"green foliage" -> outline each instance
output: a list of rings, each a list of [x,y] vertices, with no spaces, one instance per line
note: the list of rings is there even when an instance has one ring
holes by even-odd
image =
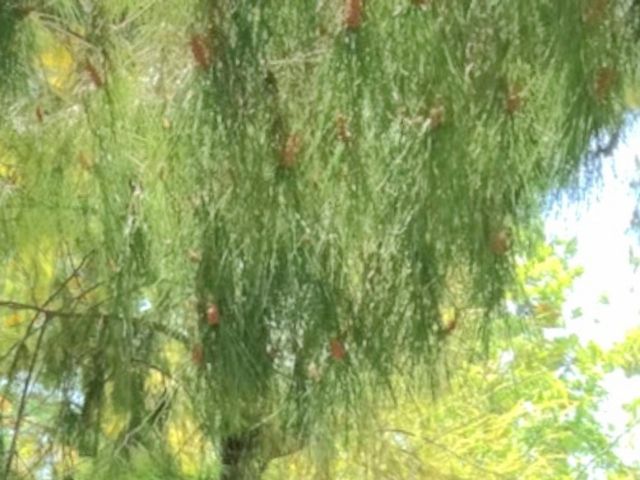
[[[83,480],[96,479],[96,472],[99,472],[100,478],[116,478],[120,480],[173,480],[181,477],[180,471],[175,465],[171,464],[167,456],[154,455],[147,450],[139,450],[133,449],[126,460],[117,458],[98,458],[94,461],[103,468],[96,469],[94,464],[86,463],[81,463],[74,473],[74,477]]]
[[[598,385],[603,378],[606,355],[594,345],[582,346],[575,336],[546,341],[541,324],[522,317],[512,317],[496,334],[486,361],[464,362],[476,345],[468,340],[467,331],[457,332],[448,341],[448,363],[451,369],[449,386],[434,399],[417,390],[414,383],[403,377],[394,401],[382,402],[369,412],[370,422],[356,441],[338,443],[335,460],[326,465],[316,460],[312,451],[273,463],[265,478],[329,478],[333,479],[372,478],[406,479],[411,478],[453,479],[466,478],[562,479],[589,478],[586,473],[598,470],[622,477],[633,470],[621,462],[614,451],[615,442],[609,438],[596,417],[598,406],[607,393]],[[535,284],[541,294],[547,290],[558,293],[553,308],[560,308],[570,280],[561,291],[556,291],[559,278],[572,275],[568,263],[571,250],[560,245],[538,249],[532,261],[522,263],[521,271],[534,274],[525,285]]]
[[[623,342],[616,344],[608,355],[609,368],[614,368],[619,367],[623,369],[628,376],[636,375],[640,374],[640,329],[636,328],[628,332]]]
[[[14,0],[9,0],[0,5],[0,53],[0,91],[10,91],[14,89],[20,80],[24,80],[24,65],[20,62],[20,58],[27,46],[27,32],[20,28],[21,24],[29,13],[29,8]]]
[[[539,242],[536,248],[531,253],[526,262],[521,262],[516,271],[520,288],[515,290],[510,296],[509,300],[515,304],[515,309],[528,315],[533,321],[542,326],[550,327],[557,326],[561,321],[561,311],[568,289],[575,279],[582,274],[582,267],[570,267],[568,262],[575,252],[575,241],[566,242],[558,241],[553,245],[549,245]]]
[[[202,439],[201,458],[212,455],[212,441],[228,468],[246,462],[253,469],[304,444],[317,430],[356,415],[372,391],[384,398],[400,370],[422,384],[437,387],[443,345],[460,311],[469,312],[469,338],[490,338],[492,316],[518,273],[512,242],[526,252],[541,202],[550,191],[592,179],[594,163],[583,164],[591,140],[619,127],[625,110],[624,85],[636,81],[637,43],[628,3],[587,0],[524,2],[366,2],[317,1],[315,8],[274,0],[65,2],[4,2],[0,8],[0,92],[6,113],[0,120],[0,358],[3,394],[9,401],[12,439],[4,473],[25,471],[12,459],[31,431],[23,426],[25,415],[49,398],[44,424],[67,435],[50,443],[53,452],[66,447],[84,456],[124,456],[139,445],[152,452],[154,443],[171,436],[176,411]],[[561,279],[543,302],[556,301],[568,279]]]

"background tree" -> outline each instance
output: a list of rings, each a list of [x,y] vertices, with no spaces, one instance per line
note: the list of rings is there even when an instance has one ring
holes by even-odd
[[[403,381],[394,398],[370,413],[370,421],[360,436],[348,443],[339,440],[332,460],[328,463],[314,462],[314,452],[301,453],[272,463],[266,478],[314,478],[459,479],[476,478],[499,479],[593,479],[596,471],[606,472],[607,478],[630,478],[639,471],[623,463],[615,451],[616,441],[598,421],[597,411],[607,394],[600,384],[612,356],[592,344],[583,347],[575,336],[550,339],[545,334],[546,327],[559,325],[564,296],[581,269],[568,267],[575,243],[563,242],[553,246],[541,244],[530,259],[516,268],[525,290],[510,292],[511,316],[506,311],[494,332],[489,353],[480,351],[467,329],[470,324],[464,320],[448,339],[444,351],[448,385],[434,398],[414,389],[411,382]]]
[[[443,306],[478,309],[469,334],[489,339],[491,315],[513,278],[511,241],[521,241],[547,192],[575,182],[591,141],[619,128],[625,107],[622,93],[636,77],[637,53],[634,6],[628,1],[575,0],[564,2],[405,2],[318,1],[314,6],[257,0],[131,2],[13,1],[0,4],[0,72],[4,115],[0,122],[1,210],[2,334],[0,348],[3,400],[14,407],[2,416],[3,475],[19,477],[29,470],[55,468],[60,477],[79,468],[74,454],[93,459],[108,479],[143,452],[148,464],[176,477],[173,445],[184,430],[202,459],[218,454],[222,478],[257,478],[270,460],[300,448],[326,425],[352,420],[391,387],[398,370],[426,386],[434,386],[442,342],[452,327],[442,317]],[[41,432],[43,460],[25,466],[20,448],[28,431]],[[43,425],[29,424],[34,413],[47,416]]]

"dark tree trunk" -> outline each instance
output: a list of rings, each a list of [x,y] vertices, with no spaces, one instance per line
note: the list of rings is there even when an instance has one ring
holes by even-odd
[[[256,480],[260,478],[268,462],[261,458],[259,446],[259,431],[252,431],[230,436],[224,438],[221,445],[221,458],[223,469],[221,475],[220,480]]]

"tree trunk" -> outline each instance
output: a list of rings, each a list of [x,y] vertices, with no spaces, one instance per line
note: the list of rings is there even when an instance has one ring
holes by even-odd
[[[219,480],[256,480],[260,478],[267,464],[261,457],[259,446],[259,431],[252,431],[230,436],[223,439],[221,447],[221,459],[223,469]]]

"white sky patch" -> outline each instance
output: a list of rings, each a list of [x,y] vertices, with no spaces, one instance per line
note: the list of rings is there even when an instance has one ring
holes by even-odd
[[[628,430],[627,423],[629,416],[623,408],[624,404],[640,395],[640,376],[628,377],[620,368],[607,375],[601,385],[608,393],[607,399],[601,406],[596,417],[606,429],[611,429],[611,438],[620,437],[616,451],[625,464],[631,464],[640,458],[640,425]]]
[[[509,349],[502,352],[500,355],[498,362],[500,370],[504,371],[507,368],[512,364],[515,358],[515,354],[514,351]]]
[[[640,122],[636,122],[633,129],[629,131],[625,142],[619,146],[614,155],[604,161],[602,187],[598,188],[581,204],[565,202],[550,215],[546,223],[546,233],[549,240],[554,238],[569,239],[576,236],[579,246],[573,263],[584,267],[584,274],[576,280],[564,306],[564,315],[567,333],[574,333],[584,342],[593,341],[605,348],[609,348],[616,342],[622,340],[629,329],[640,326],[640,297],[635,290],[636,285],[640,285],[640,272],[634,273],[629,261],[629,248],[638,246],[638,238],[627,233],[637,200],[630,186],[630,181],[637,177],[636,159],[640,154]],[[570,312],[579,306],[585,315],[575,319],[571,318]],[[608,304],[602,304],[603,295],[608,298]]]
[[[640,327],[640,296],[636,286],[640,286],[640,272],[634,272],[629,260],[630,247],[638,248],[638,233],[628,232],[634,209],[638,200],[630,185],[631,180],[639,178],[636,160],[640,155],[640,122],[636,121],[627,134],[625,140],[616,150],[612,157],[604,160],[602,185],[589,195],[585,201],[578,203],[565,202],[553,211],[547,220],[545,229],[548,240],[577,238],[577,253],[572,263],[584,267],[584,274],[576,280],[563,308],[565,327],[547,332],[547,339],[574,333],[585,344],[591,341],[606,349],[623,340],[627,332],[634,327]],[[620,369],[606,375],[602,385],[607,392],[607,398],[601,405],[597,417],[612,439],[620,436],[617,452],[626,464],[640,460],[640,428],[627,432],[625,427],[629,417],[622,406],[640,395],[640,377],[627,378]],[[572,318],[571,312],[578,307],[584,314],[577,318]],[[590,478],[602,478],[597,474],[593,473]]]

